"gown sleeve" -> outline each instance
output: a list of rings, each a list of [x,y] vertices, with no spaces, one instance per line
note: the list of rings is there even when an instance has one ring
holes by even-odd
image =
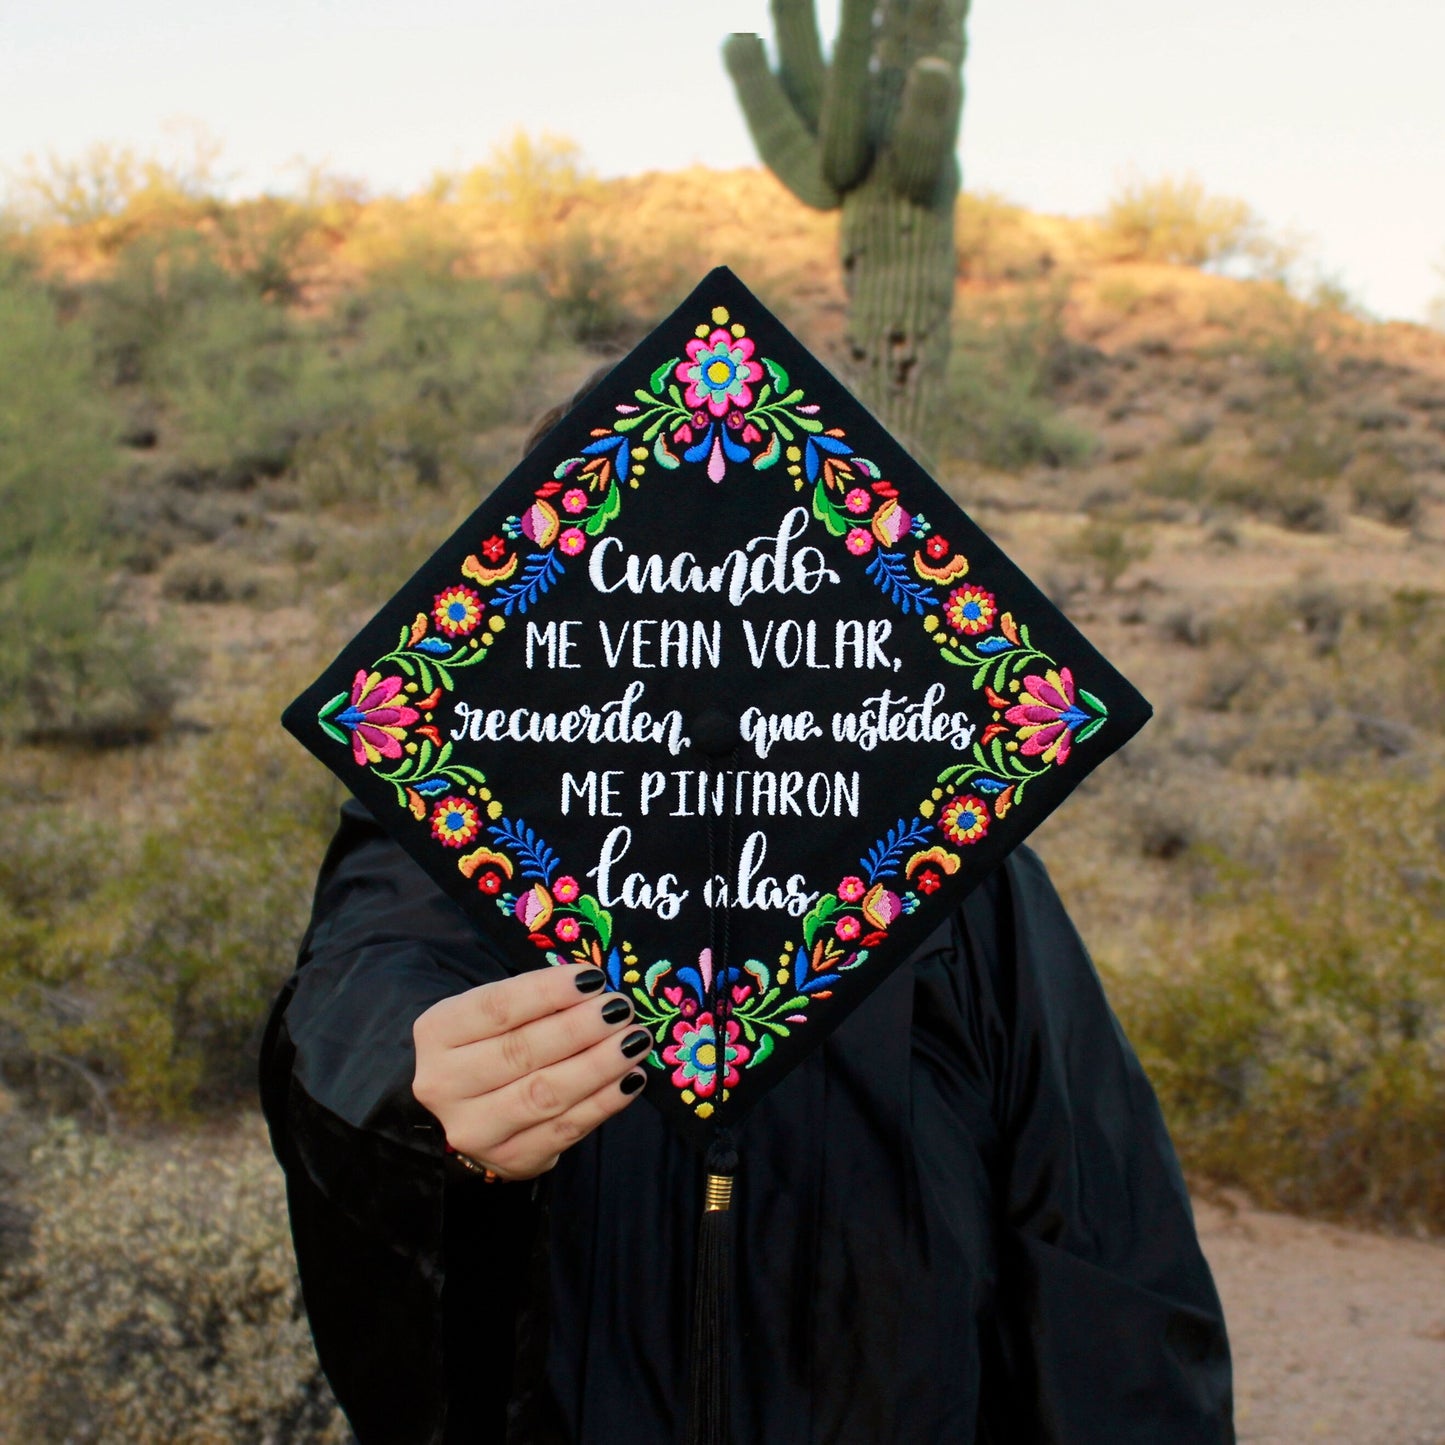
[[[964,924],[979,983],[994,991],[986,1032],[1000,1142],[998,1348],[1007,1384],[987,1402],[983,1438],[1045,1445],[1233,1445],[1230,1354],[1221,1305],[1197,1239],[1188,1193],[1154,1093],[1105,998],[1098,976],[1039,859],[1020,848],[986,888],[965,904]]]
[[[531,1187],[456,1178],[444,1159],[442,1127],[413,1097],[412,1023],[423,1010],[443,998],[504,975],[463,915],[355,802],[348,802],[318,878],[314,909],[296,969],[273,1008],[262,1045],[260,1092],[276,1155],[286,1174],[290,1218],[303,1294],[321,1364],[362,1445],[500,1439],[510,1385],[516,1312],[523,1296],[533,1209]],[[448,1418],[447,1397],[467,1400],[466,1420]]]

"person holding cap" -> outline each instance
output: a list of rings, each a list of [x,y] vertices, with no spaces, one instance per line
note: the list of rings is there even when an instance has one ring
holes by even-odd
[[[303,1293],[321,1363],[362,1445],[669,1445],[697,1441],[773,1445],[1230,1445],[1231,1362],[1221,1306],[1196,1237],[1187,1190],[1154,1096],[1042,863],[1008,834],[1009,798],[979,781],[911,803],[910,758],[928,779],[956,774],[962,724],[855,756],[856,740],[788,738],[767,761],[744,758],[735,723],[712,745],[686,685],[647,684],[685,712],[690,738],[687,821],[551,820],[563,858],[630,848],[628,896],[583,902],[543,837],[546,797],[530,766],[508,764],[496,800],[470,773],[405,803],[402,832],[378,819],[387,790],[344,804],[297,967],[271,1013],[261,1053],[261,1096],[286,1185]],[[940,649],[1025,647],[978,577],[1000,576],[1036,611],[1030,657],[1064,639],[1093,692],[1060,666],[987,691],[996,755],[1042,799],[1094,733],[1127,717],[1126,687],[993,553],[974,536],[967,562],[926,539],[972,527],[941,495],[926,501],[934,531],[906,506],[923,488],[900,458],[872,488],[850,484],[881,469],[850,449],[872,424],[726,273],[715,273],[695,332],[698,292],[602,388],[665,407],[674,370],[679,412],[652,450],[681,509],[692,465],[707,516],[685,539],[696,554],[714,531],[719,553],[786,530],[796,494],[811,483],[835,590],[808,617],[855,617],[880,588],[908,617],[936,605],[941,620],[899,643],[890,696],[926,697]],[[497,505],[496,558],[468,556],[462,572],[496,600],[552,566],[567,508],[602,521],[569,545],[578,554],[610,524],[610,488],[643,474],[622,443],[639,405],[619,402],[617,430],[577,424],[589,448],[570,459],[550,445],[572,425],[558,408],[528,440],[538,468]],[[410,768],[401,741],[431,727],[419,691],[404,695],[346,655],[296,706],[322,724],[307,743],[373,788],[378,767]],[[821,410],[844,418],[794,463],[798,484],[758,520],[724,479],[728,465],[768,467],[763,363],[798,428]],[[806,919],[740,908],[725,882],[756,837],[812,881]],[[855,822],[786,818],[784,772],[755,795],[741,781],[795,757],[864,800]],[[679,964],[662,923],[639,905],[646,866],[672,868],[711,934]],[[505,672],[499,646],[470,717],[516,682],[529,706],[563,716],[571,675]],[[976,717],[969,671],[945,666],[939,715]],[[801,687],[831,688],[856,711],[868,686],[820,677],[783,676],[793,719]],[[521,973],[494,916],[553,964]],[[714,1158],[733,1151],[717,1246]],[[590,455],[591,494],[552,486]],[[468,587],[440,591],[425,571],[423,592],[468,608]],[[746,602],[760,635],[782,601]],[[525,826],[500,806],[536,788]],[[597,413],[595,377],[576,414]],[[763,1008],[794,991],[786,1019]],[[700,1354],[720,1364],[699,1384]]]

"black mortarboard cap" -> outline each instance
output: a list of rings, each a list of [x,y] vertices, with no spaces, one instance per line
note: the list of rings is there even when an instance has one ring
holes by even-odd
[[[803,345],[727,269],[718,269],[569,411],[286,712],[284,724],[334,771],[519,970],[571,961],[599,964],[655,1038],[647,1096],[703,1147],[814,1048],[1088,773],[1147,721],[1149,705]]]

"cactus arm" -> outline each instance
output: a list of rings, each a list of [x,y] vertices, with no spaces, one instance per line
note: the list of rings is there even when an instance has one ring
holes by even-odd
[[[785,186],[806,205],[825,211],[839,205],[839,193],[823,178],[819,146],[794,108],[777,77],[769,68],[761,39],[755,34],[734,33],[724,42],[723,56],[759,156]]]
[[[950,182],[956,186],[956,168],[950,165],[955,150],[963,91],[957,68],[941,58],[929,56],[916,61],[908,72],[901,100],[888,141],[886,156],[887,176],[896,194],[919,205],[932,205],[943,199],[942,188]]]
[[[870,63],[872,54],[875,0],[842,0],[839,29],[826,79],[819,129],[823,176],[839,192],[856,187],[866,174],[872,158],[869,130]]]
[[[774,30],[779,56],[779,78],[783,88],[806,127],[816,134],[820,116],[826,75],[813,0],[772,0]]]

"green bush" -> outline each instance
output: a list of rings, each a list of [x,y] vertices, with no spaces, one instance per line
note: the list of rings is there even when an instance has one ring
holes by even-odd
[[[31,1153],[19,1202],[32,1216],[28,1249],[0,1264],[0,1436],[8,1440],[133,1445],[340,1445],[352,1438],[320,1372],[301,1305],[287,1229],[283,1184],[255,1120],[190,1139],[115,1140],[84,1136],[72,1126],[54,1125]]]
[[[1358,768],[1346,788],[1336,778],[1318,782],[1309,808],[1281,832],[1282,860],[1275,876],[1262,876],[1215,854],[1218,889],[1194,916],[1162,936],[1154,966],[1115,974],[1110,994],[1153,1079],[1186,1165],[1212,1179],[1239,1184],[1266,1203],[1295,1210],[1445,1230],[1445,1177],[1439,1169],[1439,1141],[1445,1134],[1445,873],[1438,864],[1445,841],[1445,775],[1361,782]]]
[[[1259,220],[1242,200],[1209,195],[1195,176],[1151,180],[1133,179],[1111,200],[1101,220],[1118,259],[1199,266],[1221,263],[1257,251],[1260,234]]]
[[[170,759],[178,801],[168,806],[155,795],[136,823],[114,820],[114,804],[76,787],[68,803],[40,802],[9,808],[0,837],[0,1027],[14,1041],[3,1063],[12,1080],[32,1077],[37,1060],[65,1064],[127,1115],[178,1117],[252,1096],[256,1044],[267,1007],[292,964],[308,911],[315,871],[333,821],[338,792],[327,774],[282,733],[273,719],[279,707],[234,718],[186,759]]]
[[[1093,438],[1084,429],[1060,415],[1053,394],[1071,378],[1079,357],[1062,330],[1062,292],[1031,292],[1014,301],[971,303],[955,323],[943,431],[943,451],[1006,471],[1018,471],[1030,465],[1064,466],[1083,462],[1093,449]]]

